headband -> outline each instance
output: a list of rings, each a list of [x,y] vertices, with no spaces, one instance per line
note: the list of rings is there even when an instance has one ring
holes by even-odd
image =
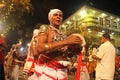
[[[51,9],[49,13],[48,14],[48,19],[51,20],[51,19],[55,13],[59,12],[63,12],[61,10],[57,9]]]

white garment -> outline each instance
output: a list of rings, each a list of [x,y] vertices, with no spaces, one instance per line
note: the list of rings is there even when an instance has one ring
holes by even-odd
[[[102,59],[97,63],[96,72],[96,78],[104,79],[111,80],[112,79],[113,80],[115,69],[115,47],[108,41],[104,43],[100,46],[96,55],[98,57]],[[99,79],[97,79],[95,80],[99,80]]]
[[[81,66],[80,79],[81,80],[90,80],[90,77],[86,66],[84,65],[82,66]]]
[[[58,61],[59,63],[65,66],[68,66],[72,64],[70,61],[64,61],[60,60],[62,61]]]
[[[30,80],[67,80],[67,69],[66,68],[64,69],[56,69],[49,67],[45,65],[41,65],[40,67],[40,65],[36,65],[35,68],[35,73],[27,79]]]

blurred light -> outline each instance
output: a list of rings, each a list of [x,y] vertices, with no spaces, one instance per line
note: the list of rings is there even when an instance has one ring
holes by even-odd
[[[82,17],[86,17],[87,12],[84,10],[80,12],[80,16]]]
[[[88,28],[88,32],[92,32],[90,28]]]
[[[88,28],[88,32],[89,31],[92,29]]]
[[[30,44],[30,43],[28,43],[27,45],[29,48]]]
[[[107,15],[104,13],[102,13],[101,16],[104,17]]]
[[[20,42],[19,40],[19,44],[22,44],[21,40]]]
[[[116,33],[113,32],[110,34],[114,35]]]
[[[84,26],[85,24],[83,21],[81,25]]]
[[[0,8],[3,8],[5,5],[6,4],[0,4]]]
[[[113,19],[113,16],[110,16],[110,19]]]
[[[4,34],[1,34],[1,36],[4,36]]]
[[[103,34],[105,31],[106,30],[102,30]]]
[[[87,32],[91,32],[93,31],[89,31]]]
[[[24,47],[22,47],[21,46],[20,51],[24,51]]]
[[[104,34],[102,32],[98,32],[98,36],[100,37]]]
[[[71,19],[75,20],[75,16]]]
[[[118,18],[115,20],[120,21],[120,19]]]
[[[71,22],[69,21],[67,21],[67,24],[71,24]]]

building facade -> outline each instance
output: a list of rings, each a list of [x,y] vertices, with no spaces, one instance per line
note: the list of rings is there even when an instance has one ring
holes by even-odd
[[[92,43],[93,45],[94,43],[99,41],[96,41],[99,40],[98,38],[104,33],[106,32],[110,34],[112,38],[112,40],[114,44],[116,47],[120,46],[120,17],[115,15],[101,10],[85,5],[82,7],[76,12],[64,21],[61,27],[61,28],[65,33],[69,35],[70,34],[76,32],[78,32],[82,34],[86,37],[88,38],[90,37],[95,39],[96,37],[96,40],[95,42],[94,39]]]

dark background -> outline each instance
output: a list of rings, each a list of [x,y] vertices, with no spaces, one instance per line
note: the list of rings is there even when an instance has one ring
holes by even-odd
[[[118,15],[119,17],[120,13],[119,7],[120,3],[120,0],[31,0],[32,6],[33,4],[34,12],[33,10],[33,15],[30,17],[28,18],[31,18],[30,21],[32,20],[32,23],[30,24],[34,24],[34,25],[39,22],[40,23],[49,23],[48,20],[47,15],[50,9],[54,8],[58,8],[62,10],[64,14],[64,19],[66,19],[67,18],[79,9],[80,9],[82,5],[86,4],[101,10],[107,11],[107,12],[115,14],[113,15]]]

